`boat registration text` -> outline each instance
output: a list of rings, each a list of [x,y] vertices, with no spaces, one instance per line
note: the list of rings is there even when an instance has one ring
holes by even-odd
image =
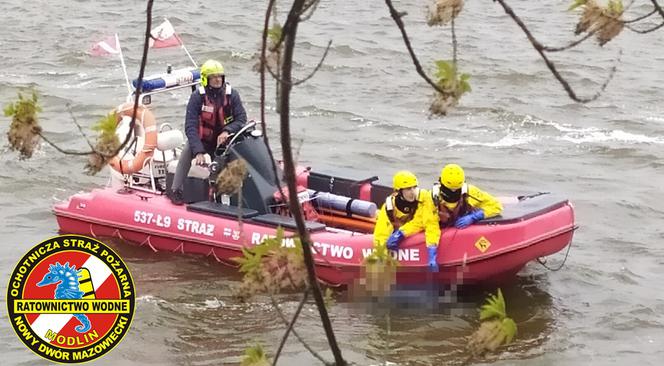
[[[177,230],[213,237],[215,225],[214,224],[206,223],[190,219],[179,218],[176,223]],[[134,221],[138,223],[157,226],[163,228],[170,228],[173,221],[170,216],[166,215],[157,214],[140,210],[136,210],[134,213]]]

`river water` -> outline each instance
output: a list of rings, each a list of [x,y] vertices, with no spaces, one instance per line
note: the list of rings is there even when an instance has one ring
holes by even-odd
[[[591,40],[574,50],[552,55],[553,60],[581,96],[594,95],[615,64],[619,68],[600,100],[585,104],[572,103],[520,31],[492,1],[467,1],[457,24],[460,69],[470,74],[473,91],[462,98],[461,106],[445,118],[430,118],[427,111],[431,91],[417,75],[384,3],[375,0],[359,2],[323,1],[312,18],[300,26],[294,75],[304,77],[315,67],[329,39],[334,41],[327,59],[315,77],[293,91],[292,126],[301,163],[328,172],[344,172],[358,176],[380,175],[386,183],[395,170],[410,168],[425,182],[431,182],[446,162],[462,163],[471,182],[499,196],[549,190],[567,196],[575,205],[579,229],[564,268],[552,273],[535,262],[526,267],[512,285],[503,286],[509,311],[520,330],[514,344],[503,353],[485,360],[499,365],[660,364],[664,353],[664,230],[663,226],[664,146],[664,39],[661,32],[640,35],[628,30],[601,49]],[[86,52],[93,43],[118,31],[131,77],[138,73],[144,27],[145,4],[141,1],[37,1],[0,0],[0,99],[3,105],[31,87],[38,91],[43,109],[40,122],[51,139],[71,149],[86,149],[66,107],[69,103],[76,119],[87,128],[126,97],[123,72],[117,57],[92,57]],[[152,252],[115,241],[110,244],[127,260],[138,290],[137,309],[131,331],[117,348],[95,364],[134,365],[213,365],[238,363],[244,348],[259,341],[273,354],[284,328],[265,297],[243,304],[231,297],[231,288],[240,282],[235,271],[205,259]],[[385,314],[347,301],[342,293],[330,313],[345,358],[362,366],[387,362],[403,365],[460,364],[467,358],[462,346],[478,324],[475,312],[485,292],[458,305],[462,311],[392,311],[388,329]],[[72,194],[105,185],[106,174],[90,177],[83,173],[84,158],[65,157],[44,143],[32,159],[21,161],[4,143],[0,160],[0,237],[0,278],[7,279],[18,259],[32,246],[58,231],[50,206]],[[154,24],[168,16],[197,62],[214,57],[223,62],[229,79],[240,92],[250,117],[259,119],[259,78],[252,68],[258,47],[265,1],[155,1]],[[574,15],[565,11],[570,1],[509,1],[543,43],[557,47],[573,37]],[[416,51],[427,70],[435,59],[451,59],[449,28],[428,28],[423,19],[425,2],[399,1]],[[20,343],[6,319],[0,322],[0,350],[3,365],[47,364]],[[296,329],[316,349],[332,360],[313,305],[307,304]],[[160,98],[157,119],[181,127],[187,94],[175,92]],[[163,72],[169,62],[177,68],[189,66],[184,52],[178,48],[151,50],[147,73]],[[295,341],[288,341],[281,364],[312,365],[317,361]],[[275,142],[279,131],[272,86],[267,100],[269,134]],[[297,308],[297,295],[279,297],[287,314]],[[644,14],[651,9],[648,1],[637,1],[629,13]],[[548,261],[554,266],[565,257],[561,252]],[[3,135],[8,128],[7,118],[0,128]],[[278,6],[282,20],[287,5]],[[3,286],[0,297],[4,303],[6,290]]]

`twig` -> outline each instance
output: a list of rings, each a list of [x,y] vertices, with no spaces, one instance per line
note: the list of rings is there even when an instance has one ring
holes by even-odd
[[[334,365],[323,358],[323,357],[314,350],[309,345],[299,334],[294,328],[291,328],[291,331],[298,340],[313,356],[319,360],[324,364],[328,366],[332,366]],[[279,306],[276,302],[272,296],[270,296],[273,305],[278,315],[285,324],[290,324],[289,320],[286,317],[281,310]]]
[[[305,224],[301,208],[297,198],[295,167],[293,161],[289,122],[291,83],[281,83],[280,87],[282,91],[281,96],[280,120],[281,124],[281,141],[285,175],[288,187],[290,212],[295,220],[303,249],[303,254],[309,281],[325,333],[337,366],[346,365],[337,342],[318,282],[311,246],[311,240]],[[299,22],[299,15],[304,5],[304,0],[294,0],[282,31],[285,38],[284,56],[281,74],[284,80],[288,81],[292,80],[292,66],[296,35]]]
[[[582,103],[586,103],[595,100],[599,97],[615,74],[616,69],[615,65],[612,69],[608,78],[596,94],[589,98],[579,98],[566,80],[560,75],[552,61],[550,61],[544,51],[542,44],[534,38],[532,34],[519,17],[515,13],[512,8],[507,5],[504,0],[494,0],[502,6],[504,10],[522,30],[524,32],[531,44],[540,55],[551,72],[559,82],[567,93],[569,97],[575,101]]]
[[[142,83],[146,64],[149,46],[149,41],[151,37],[152,12],[153,0],[147,0],[146,19],[146,26],[143,50],[139,73],[137,80],[137,87],[135,92],[135,96],[132,117],[129,127],[129,130],[122,143],[111,156],[117,155],[121,150],[130,141],[131,133],[134,129],[138,107],[143,85]]]
[[[263,139],[267,149],[270,160],[272,170],[274,175],[275,183],[279,190],[281,197],[285,197],[284,193],[278,172],[273,152],[269,144],[269,141],[267,133],[265,118],[265,69],[267,68],[266,59],[267,40],[270,16],[276,0],[269,0],[268,6],[266,11],[262,39],[260,73],[261,91],[260,95],[261,103],[261,120]],[[282,28],[282,38],[284,32]]]
[[[651,0],[652,3],[655,9],[659,15],[663,18],[664,18],[664,9],[658,4],[657,0]]]
[[[98,151],[93,147],[81,128],[68,105],[68,108],[76,126],[83,135],[91,149],[93,150],[85,152],[68,150],[61,148],[56,144],[47,138],[40,132],[36,132],[44,141],[63,154],[81,156],[93,154],[96,154],[106,159],[117,155],[129,142],[134,129],[140,93],[140,86],[136,91],[136,95],[134,103],[132,118],[129,130],[124,140],[116,150],[109,154],[105,154]],[[143,76],[147,58],[147,53],[149,44],[148,41],[150,37],[151,19],[153,0],[147,0],[147,14],[146,33],[143,54],[140,67],[138,81],[138,86],[142,85]]]
[[[387,355],[390,346],[391,326],[391,315],[390,317],[391,312],[391,308],[388,306],[387,312],[386,315],[386,338],[384,354]],[[385,363],[387,364],[387,360],[385,360],[386,362]]]
[[[301,149],[304,143],[304,138],[300,138],[299,141],[296,141],[296,147],[294,156],[294,160],[296,163],[299,162]]]
[[[64,154],[70,155],[85,156],[95,153],[100,154],[93,149],[93,151],[79,152],[81,151],[66,150],[61,148],[57,145],[51,141],[40,131],[35,131],[33,130],[36,134],[40,136],[43,140],[54,148],[58,151]]]
[[[303,296],[296,310],[289,323],[286,331],[284,334],[274,357],[272,365],[276,366],[277,361],[290,333],[293,329],[295,323],[302,309],[308,298],[309,290],[307,287],[304,291]],[[275,308],[278,308],[278,305],[275,300],[273,296],[270,296],[272,303]]]
[[[624,26],[635,33],[644,34],[653,32],[664,26],[664,22],[651,28],[648,28],[644,30],[640,30],[633,27],[635,26],[630,25],[631,23],[635,23],[647,18],[656,13],[658,13],[658,8],[661,12],[662,9],[655,0],[654,4],[655,8],[650,12],[646,14],[636,18],[629,20],[623,21]],[[664,11],[659,13],[664,19]]]
[[[265,68],[274,79],[279,83],[282,83],[286,81],[284,81],[273,71],[267,63],[265,63]],[[279,66],[278,64],[277,66]]]
[[[309,3],[305,4],[304,8],[300,14],[300,22],[309,20],[312,17],[316,10],[320,2],[319,0],[311,0]],[[306,12],[311,8],[311,10],[308,15],[304,16],[301,15]]]
[[[269,0],[265,16],[264,25],[262,36],[260,64],[260,83],[261,87],[260,96],[260,105],[261,125],[264,139],[267,145],[267,133],[265,119],[265,77],[266,57],[267,41],[269,26],[270,15],[274,6],[275,0]],[[271,151],[268,144],[268,149],[271,153]]]
[[[635,28],[632,26],[626,25],[627,28],[632,31],[636,33],[643,34],[650,33],[655,31],[664,26],[664,22],[660,23],[660,24],[644,30],[640,30]]]
[[[297,14],[297,21],[299,22],[309,20],[318,6],[319,0],[313,0],[305,3]],[[286,32],[281,31],[281,36],[274,45],[275,50],[276,49],[280,48],[282,44],[286,38]],[[301,17],[312,5],[316,5],[307,16]],[[288,24],[284,24],[282,30],[289,26]]]
[[[572,48],[576,46],[590,38],[595,35],[595,34],[601,27],[588,32],[585,36],[564,46],[556,47],[545,46],[543,45],[541,46],[543,51],[550,52],[559,52],[567,50]]]
[[[636,18],[634,19],[623,21],[624,24],[634,23],[642,20],[656,13],[658,11],[655,9],[654,8],[651,12],[644,15]]]
[[[542,49],[547,52],[559,52],[567,50],[572,48],[576,46],[585,41],[593,36],[599,31],[610,24],[606,22],[595,28],[578,40],[572,42],[565,46],[553,47],[542,45]],[[634,2],[632,1],[621,13],[616,16],[611,18],[620,22],[624,24],[635,22],[644,19],[653,14],[656,11],[654,10],[650,13],[640,17],[631,20],[625,21],[620,20],[619,18]],[[631,28],[626,25],[626,27]]]
[[[82,126],[78,123],[76,118],[73,113],[71,106],[68,102],[66,105],[68,112],[69,112],[73,122],[77,127],[79,131],[92,151],[96,151],[96,150],[92,143],[90,142],[82,128]]]
[[[401,18],[406,13],[399,12],[395,9],[393,5],[391,0],[384,0],[389,9],[391,17],[392,17],[400,30],[405,44],[410,55],[417,72],[429,85],[437,91],[441,93],[445,94],[446,92],[427,76],[422,67],[418,59],[413,50],[408,36],[406,32],[404,24]]]
[[[294,85],[299,85],[303,83],[312,78],[322,65],[327,55],[332,43],[332,40],[329,40],[326,48],[324,53],[316,67],[314,69],[308,76],[301,80],[294,82]]]
[[[324,53],[319,62],[312,72],[307,76],[303,79],[291,83],[294,86],[299,85],[303,83],[312,78],[322,65],[328,53],[332,43],[331,39],[327,45]],[[288,82],[279,77],[270,67],[269,65],[265,64],[265,67],[272,77],[279,83],[284,83]]]
[[[455,73],[456,75],[457,67],[457,41],[455,29],[455,18],[456,17],[452,16],[451,21],[451,33],[452,37],[453,55],[453,62]]]

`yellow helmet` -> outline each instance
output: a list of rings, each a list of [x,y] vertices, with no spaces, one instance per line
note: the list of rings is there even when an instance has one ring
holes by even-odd
[[[455,164],[448,164],[443,167],[441,172],[440,179],[441,184],[447,188],[451,190],[456,190],[460,189],[463,185],[465,181],[465,174],[463,169],[459,165]]]
[[[219,74],[224,75],[224,69],[222,64],[218,61],[210,59],[205,62],[201,67],[201,83],[204,87],[208,85],[208,76],[210,75]]]
[[[393,181],[393,189],[396,190],[418,186],[418,181],[416,175],[409,171],[403,170],[394,174]]]

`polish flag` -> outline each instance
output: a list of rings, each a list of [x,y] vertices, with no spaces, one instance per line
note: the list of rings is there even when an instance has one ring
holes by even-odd
[[[153,48],[163,48],[167,47],[178,46],[182,44],[180,39],[176,33],[171,23],[166,18],[163,23],[162,23],[151,31],[151,37],[149,41],[149,46]]]
[[[96,43],[91,47],[90,52],[93,56],[103,56],[113,54],[120,54],[120,45],[116,36],[110,36],[105,39],[101,41]]]

